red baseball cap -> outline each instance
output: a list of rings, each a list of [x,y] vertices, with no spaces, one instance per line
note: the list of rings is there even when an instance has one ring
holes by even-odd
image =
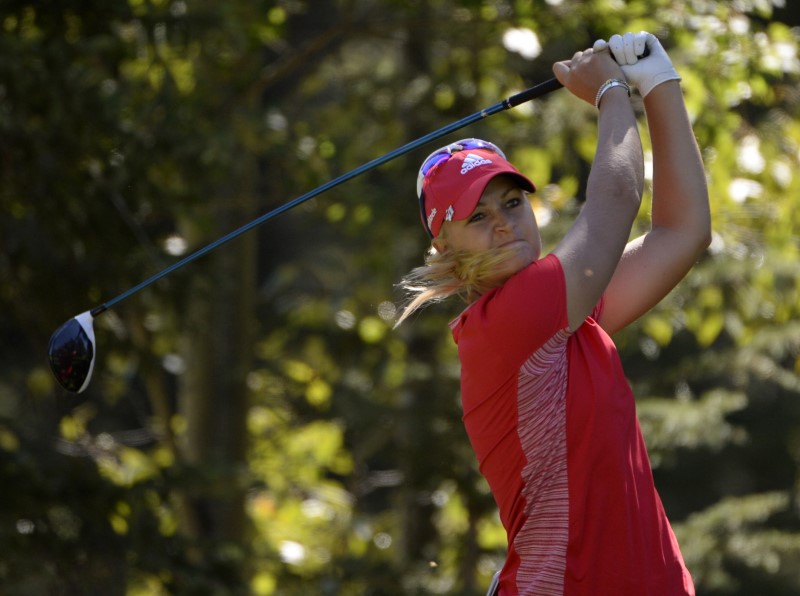
[[[485,147],[495,147],[489,143],[481,142],[486,146],[472,149],[466,148],[453,151],[459,145],[456,143],[440,150],[443,157],[426,171],[421,168],[420,202],[423,224],[432,237],[438,236],[444,221],[459,221],[467,218],[473,212],[487,185],[495,177],[503,174],[512,175],[525,191],[535,192],[534,184],[507,161],[500,151],[491,150]],[[439,153],[435,152],[426,160],[426,164]]]

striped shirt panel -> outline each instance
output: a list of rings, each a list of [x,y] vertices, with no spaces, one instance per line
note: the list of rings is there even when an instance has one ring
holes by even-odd
[[[534,594],[538,596],[563,595],[567,548],[569,507],[568,496],[566,421],[566,393],[568,374],[566,350],[569,333],[562,329],[529,358],[521,367],[518,379],[518,429],[521,446],[526,458],[523,474],[525,507],[525,522],[514,539],[514,546],[520,558],[516,581],[518,587],[524,587],[520,594]]]

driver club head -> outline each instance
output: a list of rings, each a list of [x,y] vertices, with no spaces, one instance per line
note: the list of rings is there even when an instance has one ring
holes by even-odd
[[[95,345],[95,337],[93,327],[93,316],[89,310],[68,321],[54,332],[50,339],[48,353],[51,369],[60,385],[69,392],[80,393],[88,386],[93,372],[96,354]]]

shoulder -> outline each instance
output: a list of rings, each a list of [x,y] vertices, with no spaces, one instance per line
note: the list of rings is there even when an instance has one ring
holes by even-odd
[[[486,293],[464,310],[458,318],[462,320],[480,318],[494,314],[503,315],[509,305],[527,307],[536,306],[537,302],[551,303],[565,292],[564,274],[560,261],[554,254],[550,254],[545,257],[532,263],[512,276],[501,286]]]
[[[476,355],[485,355],[489,352],[515,356],[512,360],[520,362],[559,331],[568,327],[564,275],[559,261],[553,254],[533,263],[510,278],[504,285],[489,292],[465,309],[450,325],[462,359],[469,353]]]

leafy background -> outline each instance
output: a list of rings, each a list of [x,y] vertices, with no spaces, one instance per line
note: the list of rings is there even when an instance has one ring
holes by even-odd
[[[715,239],[701,262],[664,303],[616,337],[637,401],[659,488],[700,595],[785,595],[800,593],[800,294],[799,290],[800,12],[796,3],[762,0],[672,2],[601,0],[323,0],[308,1],[66,0],[48,3],[2,0],[0,4],[0,553],[0,591],[5,594],[482,594],[504,555],[502,529],[460,423],[457,358],[445,323],[461,308],[455,303],[434,306],[392,331],[401,296],[394,285],[425,253],[413,189],[416,166],[432,146],[395,160],[279,217],[172,275],[97,318],[99,358],[92,386],[78,397],[59,390],[44,363],[48,337],[61,323],[117,294],[252,218],[386,152],[549,77],[552,63],[613,33],[646,29],[659,35],[678,68],[709,177]],[[495,139],[540,186],[534,201],[547,243],[552,246],[580,207],[595,140],[594,111],[562,91],[487,119],[455,135]]]

